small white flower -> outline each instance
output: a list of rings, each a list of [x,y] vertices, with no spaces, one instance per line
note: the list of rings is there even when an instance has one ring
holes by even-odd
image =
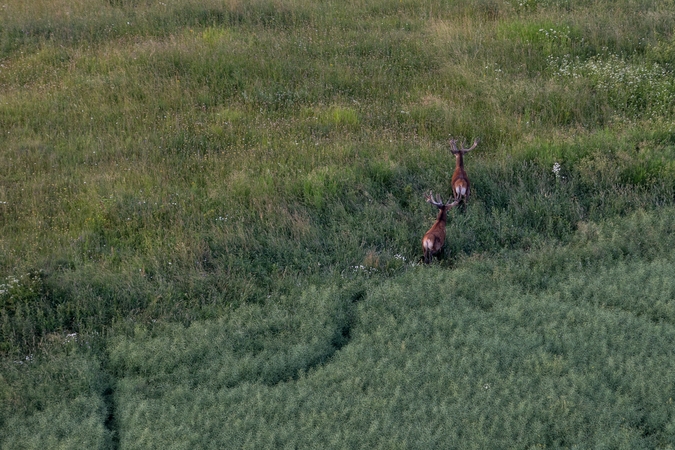
[[[560,175],[559,174],[561,167],[561,165],[557,162],[555,162],[552,170],[556,177],[557,178],[559,178]]]

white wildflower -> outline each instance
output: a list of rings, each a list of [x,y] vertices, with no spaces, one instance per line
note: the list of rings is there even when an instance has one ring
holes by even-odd
[[[557,162],[555,162],[552,170],[556,177],[557,178],[561,177],[560,176],[559,174],[561,167],[561,165]]]

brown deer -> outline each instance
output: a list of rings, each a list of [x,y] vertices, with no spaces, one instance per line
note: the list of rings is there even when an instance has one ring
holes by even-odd
[[[455,200],[451,203],[449,199],[445,204],[437,194],[436,199],[433,198],[432,190],[425,196],[425,201],[440,209],[436,220],[432,227],[427,231],[422,240],[424,256],[424,261],[427,265],[431,262],[433,255],[438,254],[441,250],[445,240],[446,231],[447,211],[457,205],[459,201]]]
[[[455,200],[459,200],[463,199],[465,206],[470,193],[470,183],[467,175],[464,169],[463,155],[472,150],[478,145],[479,139],[475,139],[472,146],[466,150],[465,148],[459,149],[457,147],[457,141],[451,138],[450,142],[451,152],[456,156],[456,166],[451,179],[452,192]]]

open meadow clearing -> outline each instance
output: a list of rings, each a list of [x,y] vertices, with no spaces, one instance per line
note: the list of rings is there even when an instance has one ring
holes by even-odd
[[[0,2],[0,449],[295,448],[548,448],[675,449],[675,0],[356,0],[347,2],[298,0],[4,0]],[[421,240],[439,210],[424,200],[430,190],[448,201],[455,162],[449,139],[467,147],[480,140],[463,161],[472,186],[468,200],[448,211],[444,250],[424,265]]]

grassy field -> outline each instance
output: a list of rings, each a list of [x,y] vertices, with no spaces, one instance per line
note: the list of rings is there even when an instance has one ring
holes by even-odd
[[[675,449],[675,61],[675,2],[671,0],[356,0],[348,2],[296,0],[6,0],[0,3],[0,449],[69,448],[540,448]],[[473,187],[469,204],[450,211],[444,255],[429,266],[421,264],[421,239],[437,213],[423,198],[430,189],[447,199],[454,160],[448,149],[448,138],[482,141],[464,160]]]

